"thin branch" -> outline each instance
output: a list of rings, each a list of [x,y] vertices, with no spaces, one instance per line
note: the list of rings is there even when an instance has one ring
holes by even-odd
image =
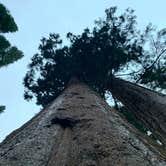
[[[153,63],[147,68],[146,68],[144,73],[142,74],[138,80],[137,79],[135,83],[138,83],[142,78],[145,73],[146,72],[151,70],[155,64],[156,62],[157,64],[157,62],[162,55],[166,52],[166,49],[164,49],[157,57]]]
[[[166,51],[166,49],[165,49],[157,56],[156,60],[152,63],[153,64],[146,69],[148,69],[152,68],[159,59]]]
[[[155,42],[153,36],[152,39],[151,39],[155,48],[155,52],[157,55],[157,51],[158,49]]]
[[[138,69],[140,70],[129,73],[116,75],[114,76],[122,76],[135,74],[140,72],[142,69]]]

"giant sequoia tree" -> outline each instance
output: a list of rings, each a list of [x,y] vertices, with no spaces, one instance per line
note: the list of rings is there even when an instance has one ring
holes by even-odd
[[[135,110],[134,105],[138,106],[138,103],[134,103],[134,99],[139,99],[140,104],[144,107],[144,96],[154,96],[147,89],[142,92],[142,87],[136,86],[135,84],[116,78],[115,74],[120,71],[131,63],[137,63],[141,67],[144,57],[144,62],[147,63],[143,47],[145,34],[147,36],[149,28],[142,38],[141,35],[135,28],[135,17],[132,10],[127,10],[125,14],[119,17],[114,16],[116,8],[112,8],[106,11],[107,17],[105,21],[99,21],[92,31],[86,29],[81,36],[76,36],[70,33],[67,35],[71,42],[70,46],[62,46],[62,42],[57,34],[51,34],[48,39],[44,38],[39,48],[40,52],[33,57],[27,74],[24,81],[27,91],[24,96],[28,99],[36,95],[37,103],[46,107],[28,122],[8,136],[0,145],[0,165],[23,166],[60,166],[64,165],[69,166],[119,166],[128,166],[166,166],[165,157],[166,159],[165,150],[160,146],[134,128],[121,117],[114,109],[110,108],[100,96],[104,97],[105,91],[111,91],[113,95]],[[146,104],[144,110],[147,111],[146,116],[152,118],[150,111],[145,109],[150,105]],[[144,70],[138,77],[142,79],[146,75]],[[159,110],[152,99],[147,97],[152,100],[155,107],[152,112],[155,112],[155,109]],[[141,113],[137,115],[140,118]],[[93,89],[98,92],[94,93]]]
[[[121,16],[116,16],[116,7],[113,7],[106,10],[106,17],[95,22],[95,27],[91,30],[86,28],[81,35],[75,35],[71,33],[66,34],[71,44],[64,46],[58,34],[52,34],[47,38],[43,38],[39,47],[39,52],[33,56],[31,63],[29,65],[29,70],[24,78],[25,92],[25,99],[29,100],[35,96],[37,100],[37,104],[45,106],[60,94],[65,88],[68,82],[72,77],[76,77],[81,81],[86,83],[103,97],[104,97],[106,92],[114,92],[115,97],[117,97],[111,85],[117,81],[115,77],[125,72],[126,75],[128,69],[129,71],[130,78],[136,82],[147,84],[153,87],[165,88],[166,82],[166,68],[164,64],[166,64],[165,58],[166,30],[162,29],[157,33],[156,38],[153,37],[154,31],[152,25],[148,25],[143,32],[139,31],[137,27],[136,17],[132,9],[127,9]],[[145,49],[145,44],[147,49],[147,44],[150,44],[149,50]],[[129,68],[134,64],[134,72]]]

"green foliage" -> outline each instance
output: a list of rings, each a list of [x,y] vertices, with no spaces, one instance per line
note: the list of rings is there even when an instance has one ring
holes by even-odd
[[[18,28],[13,18],[10,14],[10,12],[6,9],[4,5],[0,3],[0,33],[13,32],[17,31],[18,29]]]
[[[23,53],[19,50],[18,51],[17,47],[11,46],[10,42],[1,34],[5,33],[10,32],[15,32],[19,29],[18,28],[13,18],[10,14],[10,12],[6,9],[4,5],[0,3],[0,68],[12,63],[23,57]],[[5,110],[5,106],[1,105],[0,106],[0,113],[4,111]]]
[[[0,105],[0,113],[2,113],[6,108],[4,105]]]
[[[2,67],[14,62],[23,57],[23,53],[15,47],[11,46],[10,42],[2,35],[2,33],[13,32],[17,31],[18,29],[16,23],[15,23],[13,18],[10,14],[8,10],[3,6],[5,5],[0,4],[0,67]]]
[[[18,60],[23,57],[23,53],[19,50],[18,51],[17,47],[6,47],[5,49],[1,49],[0,52],[0,67],[7,66],[7,65],[12,63]],[[4,48],[3,42],[2,44],[1,40],[1,35],[0,37],[0,41]]]
[[[146,42],[146,38],[151,31],[150,27],[148,25],[146,29],[142,34],[137,28],[136,17],[132,9],[127,9],[121,16],[116,16],[116,7],[113,7],[106,10],[106,15],[105,19],[100,19],[96,21],[93,29],[85,29],[81,35],[75,35],[71,33],[67,33],[67,38],[70,42],[69,46],[63,46],[59,34],[52,34],[47,38],[43,38],[39,47],[39,52],[34,55],[29,66],[29,70],[24,79],[25,91],[24,98],[29,100],[36,96],[37,103],[44,106],[46,105],[60,94],[66,86],[71,77],[75,76],[90,86],[95,90],[104,98],[105,91],[109,91],[107,84],[116,73],[125,69],[133,62],[142,66],[142,60],[146,56],[144,49],[144,45]]]

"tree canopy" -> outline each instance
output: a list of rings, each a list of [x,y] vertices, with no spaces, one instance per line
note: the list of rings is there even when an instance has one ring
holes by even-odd
[[[36,96],[37,104],[44,106],[46,105],[55,98],[63,91],[71,77],[75,76],[86,83],[103,97],[106,91],[108,91],[108,82],[120,72],[121,73],[126,72],[127,70],[131,71],[130,66],[135,64],[135,69],[138,70],[130,73],[131,78],[138,82],[145,83],[151,83],[155,86],[165,88],[166,68],[162,65],[166,63],[163,54],[165,55],[165,38],[166,30],[164,29],[158,33],[156,40],[152,39],[153,43],[149,42],[154,31],[152,25],[150,24],[141,32],[137,27],[136,17],[133,10],[128,7],[123,14],[119,15],[116,14],[117,7],[111,7],[105,11],[106,15],[104,19],[99,19],[96,21],[93,29],[86,28],[81,35],[75,35],[71,33],[67,33],[67,38],[70,42],[70,44],[64,46],[59,34],[50,34],[48,38],[42,38],[39,47],[39,52],[33,56],[29,65],[29,69],[24,79],[25,91],[24,98],[29,100]],[[144,46],[148,43],[152,44],[157,43],[161,49],[156,48],[157,53],[153,54],[152,51],[147,51]]]
[[[0,3],[0,67],[2,67],[12,63],[23,57],[23,53],[16,47],[15,46],[11,46],[10,42],[1,34],[11,32],[15,32],[19,29],[18,28],[13,18],[10,14],[10,12],[6,9],[4,5]]]

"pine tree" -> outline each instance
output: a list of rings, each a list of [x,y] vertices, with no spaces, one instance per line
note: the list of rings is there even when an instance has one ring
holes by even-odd
[[[10,13],[3,4],[0,3],[0,68],[8,65],[18,60],[23,57],[23,55],[22,51],[18,50],[18,48],[14,46],[11,46],[10,42],[5,38],[4,33],[15,32],[19,29],[18,28],[13,18],[10,14]],[[0,106],[0,112],[4,111],[5,107],[6,106]]]
[[[18,28],[13,18],[10,14],[8,10],[6,9],[4,5],[0,4],[0,36],[0,67],[2,67],[12,63],[23,57],[23,53],[14,46],[11,46],[10,42],[3,36],[3,33],[15,32],[19,29]]]

